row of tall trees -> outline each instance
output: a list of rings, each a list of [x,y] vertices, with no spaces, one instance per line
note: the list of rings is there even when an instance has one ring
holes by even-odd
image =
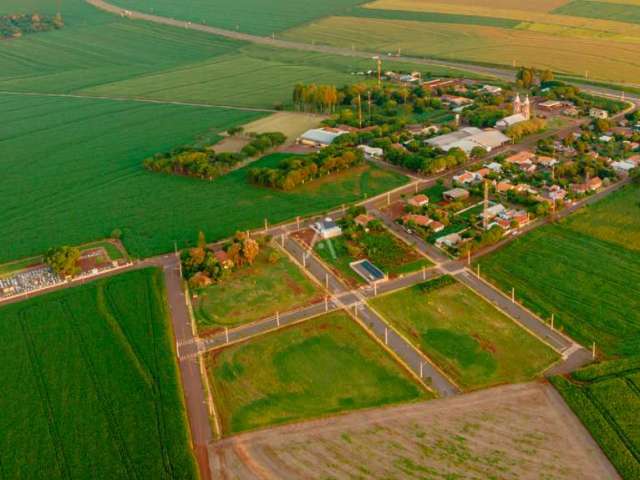
[[[212,180],[228,172],[242,162],[275,147],[283,144],[286,140],[286,136],[279,132],[273,132],[255,135],[248,144],[243,147],[240,152],[232,153],[228,152],[218,153],[209,148],[182,148],[169,153],[157,154],[153,157],[144,160],[143,165],[148,171],[190,176],[198,178]]]
[[[297,109],[301,111],[323,113],[333,113],[339,101],[338,88],[334,85],[300,84],[296,84],[293,91],[293,102]]]
[[[64,21],[59,13],[52,17],[34,13],[32,14],[21,14],[0,16],[0,39],[18,38],[26,34],[46,31],[54,29],[61,29],[64,25]]]
[[[543,70],[539,70],[529,67],[521,67],[516,74],[516,82],[518,86],[529,89],[537,83],[544,83],[554,81],[554,75],[552,71],[548,69]]]
[[[292,157],[285,159],[278,164],[276,168],[264,167],[251,169],[248,173],[249,181],[254,184],[288,191],[293,189],[297,186],[321,177],[344,170],[363,163],[364,159],[362,151],[351,147],[337,146],[330,146],[314,154],[301,157]]]

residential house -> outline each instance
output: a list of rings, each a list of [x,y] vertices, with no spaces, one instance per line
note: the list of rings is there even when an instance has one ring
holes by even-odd
[[[546,168],[551,168],[558,164],[558,160],[552,157],[546,156],[536,156],[535,158],[535,162],[540,165]]]
[[[591,191],[595,191],[603,187],[603,182],[601,178],[599,177],[595,177],[591,179],[586,183],[588,189]]]
[[[422,207],[428,205],[429,201],[429,197],[423,194],[418,194],[411,198],[407,203],[412,206],[417,207]]]
[[[451,233],[453,234],[446,235],[438,238],[435,243],[439,247],[445,246],[450,248],[454,248],[461,243],[462,237],[457,233]]]
[[[501,87],[490,85],[485,85],[478,91],[488,93],[492,95],[497,95],[501,93],[503,89]]]
[[[402,217],[402,222],[406,225],[412,223],[418,226],[424,227],[428,227],[432,222],[430,218],[424,215],[411,214],[407,214]]]
[[[502,172],[502,165],[496,162],[492,162],[484,166],[495,173],[499,173],[498,174]]]
[[[477,183],[481,181],[482,177],[476,172],[465,171],[465,172],[459,175],[453,176],[453,182],[462,185],[467,185]]]
[[[609,115],[608,111],[594,107],[590,109],[589,113],[590,117],[597,119],[608,119]]]
[[[373,216],[363,213],[356,216],[354,220],[356,224],[360,226],[365,227],[372,221],[375,219]]]
[[[469,105],[473,104],[473,100],[466,97],[457,96],[451,95],[442,95],[441,98],[442,101],[450,105],[454,105],[458,107]]]
[[[312,229],[318,233],[323,239],[329,239],[341,236],[342,234],[342,229],[331,218],[327,217],[327,218],[313,224]]]
[[[633,162],[626,160],[621,161],[617,161],[612,163],[611,165],[617,174],[621,175],[627,175],[637,166]]]
[[[373,160],[383,158],[384,152],[382,148],[371,147],[367,145],[359,145],[358,148],[363,151],[365,158],[369,160]]]
[[[460,201],[468,199],[470,195],[469,191],[462,188],[454,188],[443,192],[443,199],[451,201]]]
[[[496,204],[486,209],[481,213],[480,217],[484,220],[490,221],[491,220],[500,214],[506,211],[506,208],[501,204]]]
[[[499,193],[503,193],[508,191],[514,188],[513,184],[508,181],[501,181],[496,183],[495,187],[497,192]]]

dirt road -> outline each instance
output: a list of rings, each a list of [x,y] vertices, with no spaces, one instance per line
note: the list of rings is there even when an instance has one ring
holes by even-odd
[[[495,388],[452,398],[366,411],[234,436],[217,443],[213,449],[213,476],[221,479],[374,478],[471,478],[532,479],[546,478],[599,480],[620,478],[615,470],[578,420],[548,384],[530,383]]]

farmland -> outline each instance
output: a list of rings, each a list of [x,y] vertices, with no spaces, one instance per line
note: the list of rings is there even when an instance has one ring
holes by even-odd
[[[603,450],[624,478],[640,478],[640,432],[637,413],[640,409],[640,359],[636,357],[631,359],[604,363],[575,372],[568,378],[556,377],[552,379],[554,385],[600,445]]]
[[[0,96],[0,106],[12,116],[4,125],[0,140],[0,165],[5,174],[0,191],[5,202],[0,221],[6,239],[0,247],[0,262],[43,252],[52,245],[82,243],[109,236],[114,228],[122,229],[125,247],[133,256],[147,256],[171,250],[175,239],[183,246],[201,228],[212,241],[262,224],[266,217],[273,223],[300,215],[318,212],[399,186],[407,179],[371,166],[332,176],[327,182],[317,182],[286,193],[259,188],[248,184],[245,170],[238,170],[213,182],[149,173],[142,168],[142,160],[156,152],[168,150],[177,145],[189,144],[201,134],[213,135],[218,131],[259,118],[257,113],[209,108],[65,98]],[[262,165],[275,165],[278,157],[261,160]]]
[[[526,381],[539,375],[559,357],[550,348],[540,342],[484,300],[460,284],[447,282],[447,277],[374,299],[370,304],[466,390],[471,390],[501,383]]]
[[[343,312],[323,316],[283,330],[273,332],[242,344],[234,345],[213,353],[207,358],[208,370],[224,433],[228,434],[350,410],[424,398],[427,394],[409,379],[403,369],[389,356],[351,319]]]
[[[453,2],[402,0],[380,0],[375,2],[294,28],[284,33],[285,38],[345,47],[352,45],[364,50],[388,52],[401,51],[406,54],[502,65],[523,64],[583,76],[587,71],[590,78],[608,81],[634,82],[640,74],[640,68],[634,54],[640,41],[640,25],[628,23],[637,6],[602,3],[601,10],[630,10],[630,17],[623,22],[613,15],[591,19],[561,14],[564,2],[538,2],[534,5],[515,2],[501,2],[493,3],[465,1]],[[578,3],[590,6],[599,2],[584,1]]]
[[[351,7],[363,2],[363,0],[328,0],[320,2],[309,0],[293,2],[285,0],[274,0],[270,2],[268,8],[264,8],[264,4],[259,0],[238,0],[230,4],[221,0],[188,0],[177,3],[170,0],[116,0],[112,3],[125,8],[195,22],[205,23],[216,27],[259,35],[269,35],[307,22],[320,17],[347,10]]]
[[[210,286],[198,292],[198,297],[193,304],[199,330],[210,331],[222,327],[230,327],[273,315],[277,312],[283,312],[308,303],[316,297],[318,292],[314,285],[288,258],[271,247],[263,247],[258,257],[253,265],[244,267],[230,274],[219,283]]]
[[[542,227],[513,242],[503,249],[481,260],[481,268],[488,277],[506,292],[514,287],[519,298],[546,320],[554,313],[556,324],[583,345],[591,345],[594,341],[600,353],[607,357],[635,355],[638,351],[640,335],[640,259],[638,255],[638,187],[628,187],[558,224]]]
[[[553,13],[572,16],[601,19],[640,24],[640,5],[632,5],[623,3],[604,2],[589,0],[573,0],[568,3],[554,10]]]
[[[198,478],[191,450],[185,411],[174,358],[172,334],[164,302],[164,287],[161,271],[148,269],[129,273],[0,308],[0,332],[4,338],[13,338],[0,347],[3,393],[0,397],[0,462],[5,478],[124,478],[131,477],[170,478]]]
[[[483,479],[498,478],[511,479],[538,478],[598,480],[616,478],[615,472],[606,459],[548,384],[535,383],[504,386],[447,399],[391,407],[374,411],[356,412],[336,418],[325,419],[263,431],[252,432],[217,443],[214,447],[214,473],[215,477],[243,478],[251,468],[259,469],[266,478],[329,478],[333,479],[376,478],[396,479],[413,478]]]

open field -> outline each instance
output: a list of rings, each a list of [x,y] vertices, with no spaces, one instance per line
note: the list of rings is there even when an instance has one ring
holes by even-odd
[[[319,317],[298,325],[264,335],[255,339],[214,352],[207,357],[208,371],[223,430],[227,434],[351,410],[425,398],[429,395],[412,381],[401,367],[345,313],[340,312]]]
[[[640,233],[640,208],[637,202],[639,187],[628,187],[558,224],[546,226],[529,233],[480,261],[482,270],[487,277],[507,292],[514,286],[518,298],[543,318],[548,319],[554,312],[556,324],[579,342],[588,346],[595,341],[599,352],[607,356],[625,356],[637,354],[640,344],[640,257],[637,249]]]
[[[315,285],[283,254],[270,247],[263,247],[258,257],[253,265],[244,267],[232,273],[217,284],[212,285],[198,292],[198,297],[194,302],[194,311],[200,332],[213,331],[222,327],[231,327],[270,316],[278,312],[282,313],[304,305],[319,297],[319,292]],[[270,255],[276,255],[277,259],[274,264],[270,262]]]
[[[301,135],[308,130],[319,126],[322,121],[328,117],[324,115],[313,114],[298,112],[278,112],[268,116],[254,121],[244,126],[244,131],[248,133],[257,133],[280,132],[286,135],[289,142],[293,142]]]
[[[553,13],[557,14],[581,17],[611,20],[631,23],[640,24],[640,5],[633,5],[622,3],[603,2],[591,0],[573,0],[568,3],[554,10]]]
[[[624,478],[640,478],[640,425],[638,421],[638,411],[640,411],[640,356],[630,359],[603,363],[575,372],[568,378],[556,377],[552,379],[554,385],[594,437],[609,458]]]
[[[0,370],[3,381],[3,393],[0,397],[0,463],[4,477],[29,479],[40,478],[199,478],[191,451],[185,410],[174,357],[172,333],[165,305],[163,277],[160,270],[146,269],[125,274],[0,308],[0,332],[3,338],[12,338],[0,347]]]
[[[263,224],[264,217],[273,223],[301,215],[318,212],[399,186],[406,181],[404,177],[372,167],[362,167],[286,193],[251,186],[246,179],[246,170],[237,170],[212,182],[145,172],[141,160],[155,153],[193,142],[199,134],[212,135],[216,132],[260,117],[257,113],[207,108],[80,99],[6,96],[0,95],[0,108],[9,116],[0,135],[0,167],[4,173],[0,193],[4,203],[0,218],[0,226],[5,233],[0,249],[0,262],[41,253],[53,245],[82,243],[109,236],[113,229],[121,228],[126,249],[134,256],[148,256],[172,250],[174,240],[184,246],[201,228],[212,241]],[[259,161],[272,166],[281,157],[273,156]]]
[[[531,335],[483,299],[461,284],[445,282],[447,277],[373,299],[370,303],[375,309],[466,390],[476,389],[507,382],[521,382],[535,378],[560,357],[554,351]]]
[[[362,255],[355,257],[350,253],[347,240],[343,237],[320,241],[315,245],[314,250],[324,261],[330,265],[346,280],[355,285],[365,282],[350,266],[351,262],[366,258],[388,275],[395,276],[405,273],[410,273],[432,265],[430,261],[421,255],[417,251],[400,240],[384,228],[382,231],[363,234],[360,240],[360,244],[363,248]]]
[[[170,0],[114,0],[113,3],[125,8],[183,20],[202,23],[221,28],[259,35],[269,36],[273,33],[310,21],[314,19],[347,10],[365,0],[325,0],[321,2],[310,0],[301,0],[294,2],[283,0],[272,0],[266,9],[264,3],[259,0],[237,0],[231,3],[220,0],[188,0],[177,2]]]
[[[265,478],[351,479],[355,478],[514,479],[547,479],[567,480],[580,478],[586,480],[618,479],[615,471],[582,426],[551,387],[545,384],[533,383],[497,388],[442,400],[348,414],[340,417],[245,434],[222,441],[214,447],[214,475],[219,478],[241,478],[249,480]]]
[[[284,35],[287,39],[309,41],[343,47],[354,45],[356,49],[395,53],[399,50],[404,54],[503,65],[517,64],[552,69],[558,72],[582,75],[588,70],[590,78],[606,81],[636,82],[640,74],[640,64],[636,54],[640,37],[628,37],[614,43],[608,35],[606,39],[581,35],[569,36],[566,31],[562,35],[535,31],[525,28],[502,28],[470,24],[436,23],[415,21],[346,17],[331,17],[288,31]]]

